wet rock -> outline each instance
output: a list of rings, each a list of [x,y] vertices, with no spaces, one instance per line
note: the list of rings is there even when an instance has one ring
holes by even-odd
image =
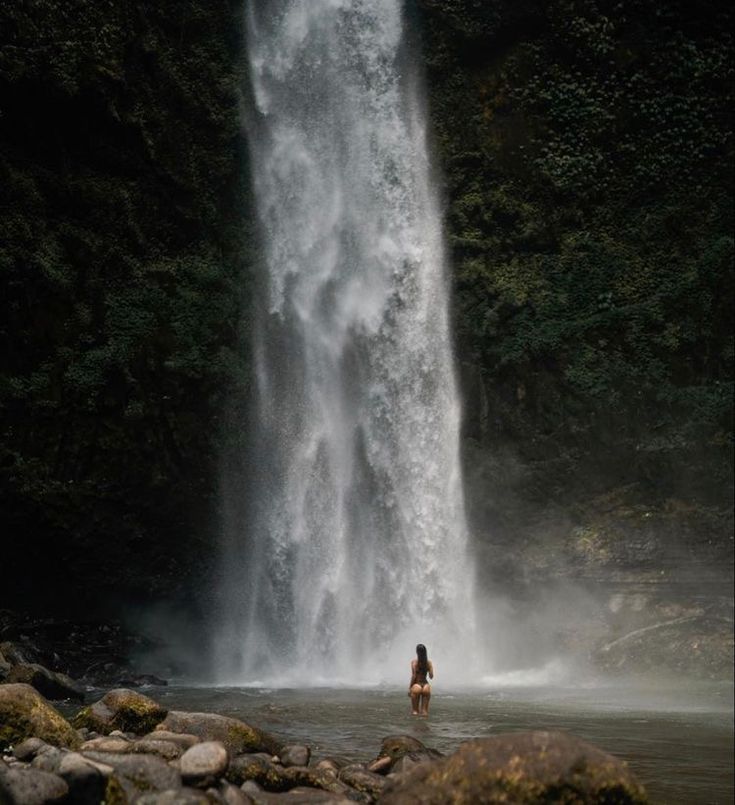
[[[127,753],[133,751],[133,743],[126,738],[103,736],[86,741],[80,746],[80,751],[89,751],[119,753]]]
[[[177,711],[171,711],[156,729],[194,735],[205,741],[221,741],[232,756],[243,753],[264,751],[272,755],[277,754],[283,743],[269,734],[237,719],[209,713],[193,713]]]
[[[389,773],[393,764],[393,759],[387,756],[385,757],[379,757],[369,763],[366,767],[368,771],[379,774],[385,775]]]
[[[184,751],[181,746],[172,741],[148,739],[143,739],[135,741],[132,745],[131,751],[135,753],[152,754],[162,758],[167,761],[175,760],[181,757]]]
[[[40,659],[38,651],[29,643],[25,644],[9,641],[0,642],[0,653],[3,655],[5,662],[12,666],[20,664],[31,664]]]
[[[409,752],[393,762],[390,769],[390,773],[398,774],[402,774],[412,769],[421,764],[435,762],[438,758],[430,751],[417,751],[413,752]]]
[[[502,735],[465,742],[453,755],[429,764],[422,764],[388,783],[380,801],[382,805],[441,805],[449,801],[458,805],[473,805],[479,802],[512,802],[517,804],[566,801],[580,803],[614,802],[620,805],[641,805],[648,801],[644,791],[623,762],[594,746],[566,733],[537,731]]]
[[[284,771],[263,757],[252,755],[241,755],[232,759],[226,773],[226,778],[229,782],[239,785],[249,782],[254,782],[268,791],[283,791],[290,787],[283,775]]]
[[[315,764],[314,768],[332,772],[337,774],[340,769],[346,765],[348,765],[347,761],[341,760],[343,759],[328,757],[330,758],[324,758],[320,760]]]
[[[333,772],[321,769],[306,767],[290,767],[282,770],[282,777],[287,789],[306,786],[312,788],[317,788],[334,793],[344,795],[353,793],[348,785],[337,778]]]
[[[32,768],[51,773],[57,773],[60,764],[64,754],[64,751],[56,747],[48,745],[39,750],[31,763]]]
[[[149,732],[166,717],[167,711],[147,696],[124,688],[120,688],[108,692],[97,702],[81,710],[73,720],[73,725],[77,728],[85,727],[96,732],[106,735],[115,730],[140,734]]]
[[[409,735],[394,735],[383,738],[378,756],[380,758],[385,757],[389,757],[394,761],[411,752],[428,752],[433,754],[437,757],[442,757],[441,753],[426,746],[419,740]]]
[[[352,764],[340,770],[338,779],[357,791],[368,795],[372,798],[377,798],[386,786],[386,778],[378,774],[368,771],[364,766],[356,764]]]
[[[217,788],[211,788],[207,789],[207,794],[213,797],[217,796],[224,805],[250,805],[253,801],[246,793],[236,786],[225,781],[221,781]]]
[[[197,744],[187,749],[181,757],[180,767],[182,778],[185,784],[197,787],[207,787],[211,785],[227,771],[229,760],[229,756],[224,744],[218,741],[210,741]]]
[[[177,789],[171,789],[161,792],[144,794],[136,799],[137,805],[212,805],[213,800],[203,792],[193,788],[181,788]]]
[[[177,733],[158,728],[144,736],[145,740],[165,741],[173,743],[180,747],[183,751],[200,742],[200,738],[194,735],[183,733]]]
[[[305,787],[297,787],[287,792],[283,793],[256,792],[248,790],[249,795],[254,805],[354,805],[355,799],[344,795],[323,790]]]
[[[13,747],[13,754],[16,759],[23,762],[31,762],[38,752],[50,745],[36,737],[31,737]]]
[[[11,805],[50,805],[54,803],[61,803],[65,801],[69,792],[66,782],[57,775],[34,769],[9,768],[0,760],[0,803]]]
[[[126,794],[130,798],[136,797],[142,792],[161,792],[171,789],[181,789],[181,777],[177,770],[171,767],[162,759],[154,756],[146,755],[106,753],[85,751],[82,756],[96,762],[108,765],[112,768]]]
[[[311,751],[309,747],[304,745],[297,745],[287,745],[282,748],[279,754],[281,763],[284,767],[297,766],[308,766],[311,756]]]
[[[85,758],[80,754],[73,752],[69,752],[64,755],[59,764],[57,774],[68,784],[70,799],[77,805],[96,805],[104,800],[107,788],[107,776],[100,766]]]
[[[10,683],[24,683],[29,684],[45,697],[52,700],[70,700],[83,702],[85,693],[83,687],[77,682],[64,674],[51,671],[39,664],[19,664],[12,666],[5,680]]]
[[[0,748],[21,742],[30,737],[37,737],[52,745],[73,748],[77,748],[81,743],[79,736],[67,721],[30,685],[22,683],[0,684]]]
[[[0,649],[0,683],[4,682],[6,678],[12,667],[9,661],[7,661]]]

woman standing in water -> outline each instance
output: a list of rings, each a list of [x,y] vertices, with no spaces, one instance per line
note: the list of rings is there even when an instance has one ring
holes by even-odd
[[[416,649],[417,658],[411,661],[411,679],[409,687],[409,694],[411,698],[412,715],[419,716],[428,716],[429,702],[431,695],[431,687],[427,678],[433,679],[434,673],[432,662],[428,660],[426,647],[422,644],[417,644]]]

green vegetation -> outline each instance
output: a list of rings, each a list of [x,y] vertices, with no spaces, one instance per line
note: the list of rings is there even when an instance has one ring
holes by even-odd
[[[227,426],[233,400],[245,400],[248,380],[246,301],[255,253],[239,112],[242,87],[241,2],[167,1],[151,4],[113,0],[29,0],[0,9],[0,273],[2,277],[0,387],[0,527],[7,541],[0,574],[0,602],[80,610],[97,598],[184,598],[207,572],[217,515],[217,467],[225,448],[240,432]],[[559,488],[605,479],[601,486],[642,482],[664,497],[678,483],[721,504],[731,477],[732,321],[732,12],[726,3],[642,0],[419,0],[411,6],[422,21],[435,145],[445,179],[446,225],[455,281],[455,319],[460,360],[480,382],[488,416],[468,409],[468,431],[478,439],[472,456],[490,455],[505,444]]]
[[[240,85],[240,3],[175,2],[141,3],[33,0],[2,7],[0,55],[0,270],[3,284],[2,317],[0,496],[3,532],[18,551],[4,567],[22,567],[32,558],[38,599],[57,592],[45,589],[44,577],[56,578],[62,562],[76,594],[54,605],[71,608],[111,584],[143,597],[167,592],[160,584],[182,586],[182,575],[199,572],[214,515],[213,501],[226,404],[234,387],[247,381],[239,318],[250,253],[238,112]],[[10,601],[17,582],[22,590],[29,577],[14,572],[0,587]]]
[[[730,475],[733,359],[732,104],[732,11],[723,3],[657,3],[646,0],[554,0],[548,4],[423,0],[431,105],[438,149],[447,183],[448,232],[455,273],[457,327],[461,359],[480,368],[493,422],[483,435],[487,442],[512,442],[529,460],[569,455],[572,474],[648,480],[664,494],[683,478],[719,496]]]

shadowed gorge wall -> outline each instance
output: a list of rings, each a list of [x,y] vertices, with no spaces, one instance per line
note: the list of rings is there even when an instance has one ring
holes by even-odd
[[[571,571],[601,578],[637,567],[654,576],[675,566],[732,571],[732,15],[729,4],[608,0],[507,1],[413,0],[409,9],[422,31],[435,152],[443,183],[447,240],[454,274],[454,329],[465,399],[465,481],[482,580],[516,590],[531,587],[540,576]],[[228,399],[246,399],[249,360],[240,340],[248,324],[237,319],[255,249],[238,117],[243,77],[241,8],[233,3],[59,3],[36,0],[0,10],[0,268],[3,274],[2,318],[0,504],[9,559],[0,568],[0,592],[7,603],[50,603],[103,593],[148,600],[186,594],[206,574],[216,517],[216,462],[238,431],[225,427]],[[31,592],[16,567],[43,581]]]
[[[240,24],[238,3],[36,2],[4,5],[0,18],[0,153],[2,316],[0,502],[5,549],[1,585],[3,603],[75,608],[102,597],[150,598],[174,596],[192,587],[188,574],[207,559],[215,511],[212,504],[226,393],[244,374],[244,357],[236,339],[248,245],[238,121]]]

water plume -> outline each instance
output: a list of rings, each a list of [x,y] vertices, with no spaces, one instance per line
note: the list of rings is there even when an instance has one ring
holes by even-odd
[[[460,409],[452,364],[447,287],[439,209],[431,178],[421,86],[406,54],[406,22],[400,0],[264,0],[247,6],[247,44],[254,105],[245,115],[267,278],[260,294],[253,352],[257,385],[249,459],[254,469],[240,493],[248,497],[247,522],[232,516],[226,524],[216,665],[220,681],[305,684],[317,680],[360,684],[392,677],[399,658],[403,677],[416,642],[426,642],[433,656],[455,661],[457,677],[469,672],[465,652],[473,631],[473,587],[458,456]]]

